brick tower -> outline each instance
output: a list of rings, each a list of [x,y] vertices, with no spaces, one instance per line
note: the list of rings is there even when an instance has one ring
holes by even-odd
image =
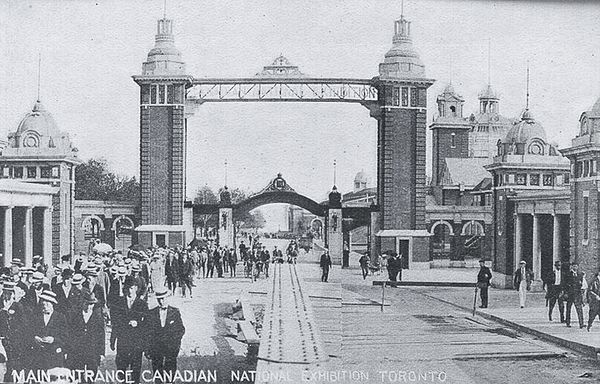
[[[180,54],[174,44],[173,21],[164,17],[157,22],[157,33],[155,37],[155,46],[148,54],[147,61],[143,63],[141,76],[133,76],[135,82],[140,86],[140,173],[141,195],[141,225],[136,229],[139,243],[145,246],[155,246],[166,245],[171,246],[182,245],[186,242],[183,215],[185,188],[186,122],[185,109],[185,91],[191,84],[192,76],[186,75],[185,67]]]
[[[372,110],[372,116],[378,120],[378,198],[379,212],[376,248],[382,251],[394,250],[402,254],[409,263],[429,262],[429,235],[425,227],[426,163],[426,124],[427,90],[434,81],[425,77],[425,67],[413,47],[409,22],[402,16],[394,24],[395,31],[392,48],[386,53],[384,60],[379,66],[379,75],[373,79],[374,86],[378,89],[379,98],[377,107]]]

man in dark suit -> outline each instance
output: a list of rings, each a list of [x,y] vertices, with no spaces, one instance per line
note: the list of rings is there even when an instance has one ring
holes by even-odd
[[[587,288],[587,282],[584,277],[584,274],[579,271],[578,263],[571,263],[570,269],[565,278],[565,290],[567,295],[566,312],[566,326],[571,327],[570,323],[571,321],[571,309],[574,304],[577,314],[580,328],[584,328],[583,308],[583,294]]]
[[[2,306],[0,312],[0,336],[2,339],[2,344],[6,353],[6,373],[4,379],[5,382],[12,382],[12,372],[26,368],[26,360],[25,347],[26,343],[25,330],[25,320],[28,318],[27,311],[20,302],[16,302],[14,289],[16,284],[13,282],[4,282],[2,292]]]
[[[110,344],[111,350],[115,350],[116,343],[116,356],[115,363],[118,370],[126,370],[130,369],[132,372],[132,379],[134,383],[139,382],[142,360],[142,354],[144,350],[146,336],[143,325],[148,309],[146,302],[138,298],[136,281],[131,276],[127,276],[124,283],[126,295],[117,299],[111,308],[111,316],[113,320],[113,327],[110,339]]]
[[[79,308],[80,290],[72,284],[73,271],[70,269],[64,269],[61,274],[62,279],[62,283],[54,288],[54,292],[57,300],[56,310],[60,312],[64,315],[66,315],[74,308]]]
[[[99,366],[101,359],[105,354],[105,325],[101,310],[95,307],[98,301],[93,294],[86,288],[82,291],[81,306],[80,310],[73,311],[68,319],[69,333],[69,345],[67,359],[67,365],[70,369],[77,370],[87,370],[96,372]]]
[[[321,255],[320,262],[320,266],[322,270],[322,274],[321,279],[322,282],[327,282],[328,278],[329,270],[332,265],[331,256],[330,258],[329,252],[328,250],[324,250],[326,251]]]
[[[68,339],[67,324],[65,317],[62,313],[53,308],[58,303],[56,293],[48,290],[43,292],[40,296],[42,303],[42,311],[34,313],[31,320],[30,331],[31,336],[28,341],[29,356],[31,360],[30,369],[35,370],[45,370],[56,367],[63,367],[65,354],[65,345]]]
[[[479,260],[480,268],[477,278],[477,287],[480,291],[481,304],[480,308],[488,308],[488,290],[492,276],[490,269],[485,265],[485,260]]]
[[[31,285],[28,289],[24,297],[20,302],[32,313],[41,310],[42,305],[39,296],[43,292],[44,288],[43,280],[44,276],[42,272],[37,271],[32,274],[31,280]]]
[[[179,264],[174,252],[170,251],[166,260],[165,265],[165,270],[166,280],[170,291],[175,294],[177,283],[179,280]],[[155,290],[161,288],[157,287],[154,287]]]
[[[146,350],[146,356],[152,360],[152,368],[154,372],[175,372],[177,369],[177,357],[179,353],[182,338],[185,332],[185,328],[182,321],[180,311],[176,308],[168,305],[167,299],[168,295],[168,290],[161,289],[156,295],[158,306],[150,311],[145,321],[146,333],[148,336],[149,344]]]
[[[396,256],[397,254],[393,252],[389,252],[388,255],[389,255],[387,263],[388,277],[390,281],[397,281],[397,276],[398,272],[397,265],[398,264]]]
[[[552,321],[553,310],[557,302],[559,310],[561,323],[565,323],[564,314],[564,307],[563,292],[562,288],[564,280],[564,274],[562,268],[561,261],[556,261],[554,264],[554,269],[547,274],[544,282],[547,287],[547,296],[549,307],[548,315],[549,321]]]
[[[587,330],[589,332],[596,317],[600,317],[600,272],[596,272],[594,278],[591,282],[588,292],[589,312]]]

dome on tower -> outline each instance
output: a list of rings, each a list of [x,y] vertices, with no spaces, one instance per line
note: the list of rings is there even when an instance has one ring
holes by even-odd
[[[384,62],[379,65],[380,78],[425,78],[425,67],[412,43],[411,32],[411,23],[401,15],[400,19],[396,20],[394,25],[395,33],[392,41],[393,43],[392,47],[385,55]]]
[[[545,130],[541,124],[534,119],[532,114],[527,108],[521,116],[521,120],[510,129],[503,141],[505,143],[526,143],[535,138],[546,141],[546,135]]]
[[[173,31],[173,21],[165,18],[157,20],[157,33],[155,36],[155,46],[148,52],[147,61],[142,64],[142,75],[181,75],[185,73],[185,65],[182,59],[180,51],[175,47]]]
[[[368,183],[368,177],[364,171],[362,169],[361,171],[357,173],[354,179],[354,182],[357,183]]]
[[[494,90],[491,85],[492,84],[488,84],[479,94],[479,99],[499,99],[498,95]]]
[[[48,112],[39,100],[34,104],[33,110],[25,115],[19,124],[15,135],[22,135],[27,132],[34,132],[39,136],[56,136],[59,132],[57,125],[52,114]]]

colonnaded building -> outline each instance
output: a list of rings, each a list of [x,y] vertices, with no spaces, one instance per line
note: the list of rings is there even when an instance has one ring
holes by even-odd
[[[371,225],[363,232],[364,246],[373,253],[375,242],[393,247],[398,241],[382,241],[390,234],[400,233],[429,238],[429,253],[409,252],[405,264],[410,268],[453,267],[474,266],[479,258],[489,259],[495,272],[494,284],[509,287],[513,271],[522,259],[532,266],[537,281],[552,268],[553,260],[578,261],[589,275],[599,268],[600,227],[598,158],[600,154],[600,99],[581,116],[571,147],[559,150],[548,138],[542,124],[527,107],[518,118],[505,117],[501,111],[501,99],[489,83],[479,93],[479,109],[469,114],[464,108],[464,100],[450,84],[437,96],[430,127],[433,137],[431,179],[426,181],[419,168],[385,168],[385,153],[378,154],[378,173],[394,171],[394,178],[385,178],[385,188],[368,186],[365,174],[359,172],[352,191],[341,196],[341,210],[345,208],[378,207],[378,196],[397,196],[391,189],[416,191],[411,212],[424,212],[411,220],[424,220],[426,229],[376,229]],[[55,262],[63,255],[89,251],[90,240],[96,238],[122,249],[138,242],[159,245],[154,225],[144,222],[144,207],[119,202],[74,200],[74,172],[81,160],[67,133],[61,131],[50,113],[38,99],[16,127],[6,127],[7,140],[1,142],[0,167],[0,246],[5,266],[14,257],[22,258],[29,266],[34,255],[42,255],[47,263]],[[393,45],[380,69],[387,77],[389,68],[396,68],[400,79],[417,71],[420,80],[426,70],[413,46],[409,22],[402,16],[395,24]],[[171,19],[159,19],[155,46],[149,53],[143,70],[181,70],[184,64],[175,46]],[[409,92],[410,88],[395,87],[393,92],[379,95],[392,101],[380,108],[412,107],[411,99],[420,113],[426,110],[425,98]],[[167,88],[142,88],[141,100],[162,100],[165,105],[182,104],[183,90]],[[193,238],[192,207],[188,202],[177,200],[182,214],[176,229],[179,237],[188,242]],[[264,68],[270,77],[289,73],[291,66],[284,58]],[[426,147],[420,130],[409,157],[424,162]],[[178,174],[167,174],[165,180],[177,179],[172,188],[185,186],[185,168],[183,163],[173,168]],[[171,149],[185,162],[185,139],[183,135],[179,140],[183,146]],[[412,185],[389,185],[389,180],[410,180]],[[140,158],[144,161],[146,138],[142,137]],[[342,226],[345,241],[351,246],[349,231]],[[147,176],[149,163],[143,163],[140,176]],[[302,75],[294,65],[296,83]],[[185,189],[168,192],[179,196]],[[330,216],[319,222],[326,227]],[[412,126],[416,130],[422,129],[420,123]],[[142,200],[148,210],[150,201]],[[146,117],[143,104],[141,119]],[[359,97],[370,97],[368,92]]]

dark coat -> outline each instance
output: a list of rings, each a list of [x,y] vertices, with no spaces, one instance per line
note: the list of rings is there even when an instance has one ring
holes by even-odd
[[[189,280],[192,274],[193,270],[193,265],[190,259],[188,258],[185,262],[181,262],[180,264],[179,273],[179,279],[183,281],[185,281]]]
[[[179,264],[178,260],[174,257],[173,257],[172,261],[168,256],[165,262],[165,274],[168,280],[175,281],[179,279]]]
[[[583,297],[583,291],[582,293],[584,275],[580,272],[576,272],[568,271],[565,275],[565,289],[564,289],[567,295],[567,300],[578,304],[582,303]]]
[[[518,290],[520,284],[522,280],[523,282],[523,277],[521,272],[521,268],[520,268],[515,271],[513,280],[514,288]],[[530,269],[526,269],[525,276],[528,290],[533,279],[533,273]]]
[[[29,287],[25,295],[21,300],[20,302],[31,312],[37,311],[41,311],[42,307],[41,301],[38,298],[36,294],[35,289],[32,285],[31,287]]]
[[[98,302],[93,307],[102,310],[106,304],[106,300],[103,287],[96,283],[92,289],[92,293],[93,293]],[[89,290],[89,282],[85,282],[83,286],[87,289]]]
[[[56,295],[57,304],[54,309],[66,315],[72,310],[78,310],[80,307],[81,292],[78,288],[72,285],[67,298],[63,289],[63,285],[59,284],[53,290]]]
[[[67,323],[65,317],[61,312],[54,310],[49,320],[47,325],[44,325],[44,319],[42,311],[34,313],[31,320],[31,324],[29,328],[28,347],[30,351],[31,367],[32,370],[40,369],[45,370],[55,367],[61,367],[64,365],[65,345],[68,338],[68,334]],[[53,343],[45,344],[39,344],[34,340],[35,336],[43,337],[52,336],[54,339]]]
[[[85,324],[82,311],[73,311],[68,319],[69,333],[68,358],[68,366],[72,369],[83,369],[86,364],[90,367],[87,369],[96,368],[100,361],[100,356],[105,354],[105,326],[103,317],[100,310],[94,309],[90,318]]]
[[[0,335],[3,339],[2,341],[7,353],[7,358],[10,360],[20,360],[25,350],[26,342],[27,319],[30,319],[31,312],[20,303],[18,302],[13,302],[8,311],[2,310],[0,312]]]
[[[321,255],[320,262],[320,267],[325,269],[329,269],[331,267],[332,263],[331,258],[328,254],[325,253]]]
[[[149,311],[145,324],[148,340],[147,351],[151,359],[167,356],[175,357],[178,355],[182,338],[185,333],[185,328],[182,321],[180,311],[174,307],[168,306],[165,326],[161,327],[159,310],[161,308],[157,307]]]
[[[118,300],[126,295],[126,289],[125,291],[124,281],[120,282],[120,278],[114,278],[110,283],[110,287],[107,299],[107,304],[109,308]]]
[[[487,286],[486,287],[490,285],[490,281],[492,277],[492,275],[489,267],[484,266],[480,268],[477,278],[477,283],[480,284],[484,284]]]
[[[131,347],[144,349],[146,336],[144,329],[144,323],[148,310],[147,303],[137,297],[129,309],[127,305],[127,297],[125,296],[117,299],[111,308],[111,315],[113,322],[113,327],[111,335],[111,342],[116,340],[118,348],[125,347]],[[135,324],[130,323],[135,320]]]

